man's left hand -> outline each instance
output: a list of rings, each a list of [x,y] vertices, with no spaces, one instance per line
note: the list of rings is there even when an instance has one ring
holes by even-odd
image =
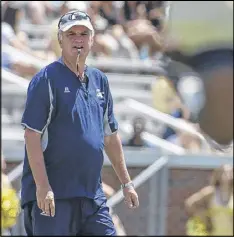
[[[124,199],[125,204],[127,204],[129,208],[133,209],[139,207],[139,203],[138,196],[134,188],[132,187],[127,187],[123,188],[123,193],[125,198]]]

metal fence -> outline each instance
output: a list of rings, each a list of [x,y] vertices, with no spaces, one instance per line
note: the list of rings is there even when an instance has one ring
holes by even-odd
[[[146,235],[166,235],[166,220],[167,206],[168,184],[169,179],[168,174],[168,165],[167,167],[168,160],[166,157],[162,157],[157,160],[151,165],[139,174],[133,181],[136,189],[143,184],[149,179],[149,183],[150,191],[148,201],[149,205],[148,212],[148,220],[146,220]],[[120,189],[115,195],[108,200],[107,205],[112,209],[123,200],[124,196]]]

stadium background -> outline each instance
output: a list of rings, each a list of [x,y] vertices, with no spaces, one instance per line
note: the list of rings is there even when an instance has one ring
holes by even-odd
[[[135,1],[136,4],[122,1],[108,1],[107,3],[96,1],[83,2],[67,1],[33,1],[2,1],[2,66],[2,151],[7,164],[6,174],[13,179],[12,184],[16,190],[20,191],[20,169],[16,170],[22,162],[24,149],[23,132],[19,125],[24,105],[27,84],[31,78],[42,66],[58,57],[59,49],[57,44],[56,27],[58,18],[63,12],[72,9],[80,9],[88,12],[94,21],[96,33],[96,43],[88,60],[88,64],[98,67],[107,73],[115,102],[116,115],[120,124],[120,133],[122,138],[128,166],[132,178],[136,177],[149,166],[165,157],[168,158],[164,164],[137,189],[140,201],[140,208],[133,212],[126,209],[122,201],[114,207],[114,212],[119,216],[127,235],[143,235],[152,234],[185,235],[185,228],[188,217],[184,207],[184,200],[208,184],[211,173],[213,169],[223,164],[232,164],[232,150],[222,153],[213,150],[193,132],[186,131],[184,123],[193,127],[187,120],[189,111],[185,108],[168,81],[163,75],[160,67],[162,56],[158,49],[157,37],[163,36],[162,23],[167,17],[162,1],[149,2],[148,6],[145,1]],[[103,182],[110,186],[116,193],[119,189],[119,183],[113,170],[106,159],[103,171]],[[129,141],[133,137],[134,119],[141,117],[140,124],[143,128],[141,135],[142,141],[139,148],[134,144],[129,145]],[[170,40],[168,51],[176,51],[176,41]],[[18,225],[12,232],[18,235],[20,230],[20,219]],[[191,38],[196,36],[196,30],[189,32]],[[170,130],[171,126],[178,129]],[[156,113],[151,113],[152,107]],[[165,119],[164,114],[170,115]],[[152,38],[154,32],[156,39]],[[152,18],[146,18],[152,14]],[[181,8],[182,12],[187,10]],[[141,26],[137,28],[134,24]],[[144,109],[140,111],[139,106]]]

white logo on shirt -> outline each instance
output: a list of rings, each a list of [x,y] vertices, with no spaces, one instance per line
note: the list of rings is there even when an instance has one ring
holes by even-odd
[[[68,87],[65,87],[64,92],[65,93],[70,93],[70,91]]]
[[[103,98],[104,92],[101,92],[100,89],[97,89],[96,92],[96,96],[101,99]]]

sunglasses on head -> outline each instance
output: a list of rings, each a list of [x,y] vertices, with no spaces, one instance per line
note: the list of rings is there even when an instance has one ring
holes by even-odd
[[[90,17],[87,13],[80,11],[73,11],[75,12],[70,12],[63,15],[60,19],[58,24],[58,28],[60,28],[60,26],[67,23],[68,22],[75,20],[89,20],[91,23],[91,19]]]

